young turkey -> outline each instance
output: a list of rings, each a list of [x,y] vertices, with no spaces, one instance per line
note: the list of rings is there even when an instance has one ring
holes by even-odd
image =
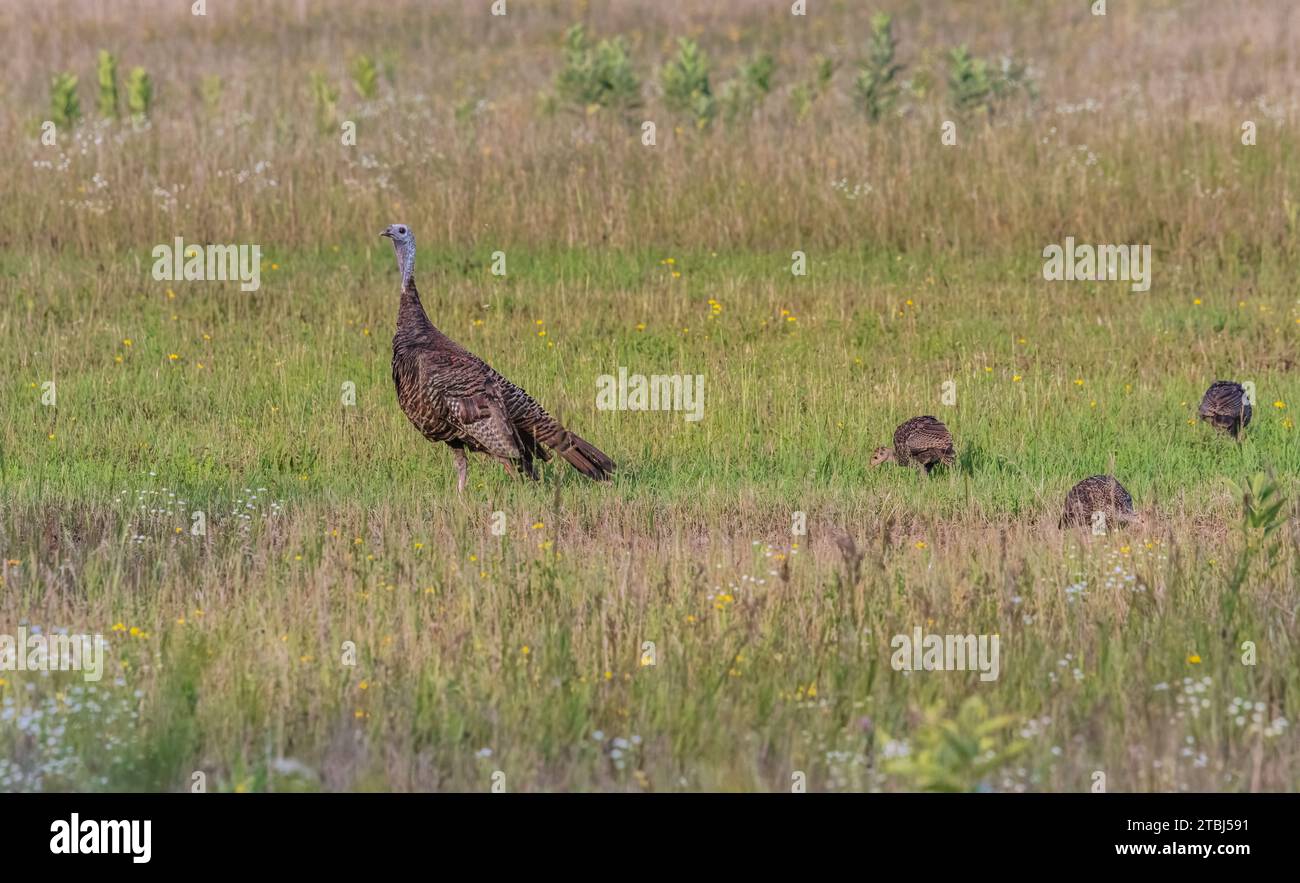
[[[1059,524],[1061,528],[1076,526],[1092,527],[1096,524],[1104,530],[1116,525],[1139,523],[1143,520],[1135,512],[1130,494],[1114,477],[1107,475],[1097,475],[1082,480],[1067,493],[1063,512]],[[1094,513],[1101,513],[1104,519],[1094,520]]]
[[[1220,431],[1237,438],[1241,430],[1249,424],[1252,414],[1252,409],[1244,388],[1236,382],[1219,380],[1211,384],[1201,401],[1198,411],[1199,418],[1204,420]]]
[[[464,492],[468,476],[467,451],[484,453],[501,464],[513,475],[516,467],[528,478],[538,479],[534,459],[550,460],[549,447],[591,480],[608,480],[616,464],[600,450],[568,430],[541,408],[528,394],[496,372],[482,360],[446,336],[431,323],[421,303],[414,279],[415,241],[409,226],[393,223],[379,235],[392,239],[402,279],[401,296],[393,347],[392,372],[399,404],[411,423],[431,442],[444,442],[454,449],[458,492]]]
[[[955,464],[955,453],[952,436],[944,424],[932,416],[919,416],[907,420],[896,428],[893,438],[893,448],[879,447],[874,451],[870,464],[873,468],[885,462],[893,462],[901,466],[916,466],[929,474],[937,463],[949,466]]]

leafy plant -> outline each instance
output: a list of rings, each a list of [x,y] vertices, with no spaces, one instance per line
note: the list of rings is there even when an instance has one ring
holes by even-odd
[[[896,79],[903,67],[895,62],[897,43],[892,32],[892,21],[890,16],[882,13],[875,16],[871,21],[872,35],[866,59],[861,64],[853,85],[854,96],[858,105],[872,122],[877,122],[893,108],[897,100],[899,88]]]
[[[77,90],[78,77],[70,73],[63,72],[53,78],[51,86],[51,118],[58,127],[70,127],[75,125],[82,115]]]
[[[951,103],[958,112],[963,113],[989,108],[992,89],[986,61],[982,59],[971,56],[965,46],[960,46],[950,52],[949,63],[948,86]]]
[[[134,121],[141,122],[147,118],[150,112],[154,93],[152,79],[143,67],[134,67],[127,78],[127,104]]]
[[[690,114],[695,117],[697,125],[702,127],[708,125],[716,111],[716,102],[709,83],[710,67],[707,57],[699,48],[697,42],[682,37],[678,42],[678,54],[662,68],[660,78],[665,104],[671,111]]]
[[[218,75],[208,75],[201,78],[200,91],[205,107],[210,115],[215,114],[220,104],[224,89],[222,78]]]
[[[323,74],[315,71],[311,73],[310,86],[315,112],[318,127],[323,131],[328,131],[334,128],[337,121],[337,103],[340,96],[337,87],[331,86]]]
[[[98,64],[97,75],[99,91],[98,100],[98,108],[101,116],[111,119],[117,119],[119,115],[118,109],[117,60],[115,56],[106,50],[100,50],[98,57]]]
[[[640,82],[633,70],[625,41],[621,37],[603,40],[593,48],[583,26],[579,24],[569,29],[565,34],[564,64],[556,79],[556,93],[561,101],[584,108],[598,107],[628,109],[638,106],[641,102]]]
[[[1234,488],[1242,500],[1243,528],[1248,534],[1258,531],[1260,536],[1267,537],[1283,525],[1287,519],[1281,513],[1286,501],[1282,496],[1280,484],[1263,473],[1256,473],[1238,484],[1234,483]]]
[[[911,751],[904,757],[893,758],[885,762],[885,771],[899,777],[911,788],[924,791],[965,792],[980,790],[988,776],[1004,766],[1028,746],[1023,740],[1004,737],[1001,733],[1015,721],[1012,715],[991,716],[984,702],[979,697],[969,697],[961,706],[955,718],[948,719],[937,709],[928,710],[913,738]]]
[[[350,71],[354,88],[359,96],[365,100],[372,100],[377,96],[379,71],[375,63],[369,56],[362,54],[353,61]]]
[[[818,99],[828,92],[837,66],[833,59],[820,53],[814,56],[815,73],[810,80],[797,84],[792,91],[791,98],[797,116],[802,117],[807,114]]]
[[[814,56],[816,67],[815,81],[818,91],[823,92],[828,91],[837,64],[828,56],[819,53]]]
[[[950,52],[948,83],[950,101],[957,112],[964,114],[982,112],[989,116],[993,115],[998,105],[1018,93],[1022,93],[1031,98],[1037,98],[1037,88],[1029,74],[1026,64],[1004,56],[996,68],[984,59],[972,56],[964,45]]]
[[[1263,473],[1256,473],[1239,483],[1233,482],[1232,486],[1241,500],[1243,548],[1221,601],[1221,608],[1224,622],[1236,626],[1241,590],[1255,565],[1256,559],[1263,553],[1263,574],[1271,573],[1280,562],[1282,542],[1268,540],[1287,520],[1284,510],[1286,501],[1281,492],[1281,486],[1275,479]]]
[[[755,56],[740,66],[735,77],[723,84],[719,94],[719,103],[723,109],[723,115],[729,122],[751,115],[771,91],[772,77],[775,67],[774,58],[769,54],[763,53]]]
[[[774,58],[769,53],[760,53],[741,65],[739,72],[739,78],[746,87],[759,95],[766,96],[771,90],[775,64]]]

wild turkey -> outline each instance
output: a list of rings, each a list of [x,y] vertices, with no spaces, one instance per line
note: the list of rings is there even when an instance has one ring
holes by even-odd
[[[902,466],[917,466],[929,474],[937,463],[950,466],[956,461],[952,435],[944,424],[932,416],[919,416],[907,420],[896,428],[893,438],[893,449],[881,446],[875,450],[870,463],[873,468],[887,461],[894,462]]]
[[[1249,424],[1252,414],[1252,409],[1244,388],[1236,382],[1219,380],[1211,384],[1201,401],[1198,412],[1200,419],[1205,420],[1218,430],[1237,438],[1240,431]]]
[[[1106,530],[1111,526],[1138,523],[1143,519],[1135,513],[1130,493],[1113,477],[1108,475],[1095,475],[1079,482],[1067,493],[1063,513],[1058,525],[1062,528],[1073,526],[1094,526],[1094,513],[1102,513],[1105,520],[1098,523]]]
[[[455,452],[458,491],[463,493],[468,477],[467,451],[483,453],[501,463],[512,476],[516,467],[531,480],[539,478],[533,460],[550,460],[549,447],[589,479],[607,480],[616,467],[610,458],[547,414],[529,395],[433,326],[422,306],[414,279],[415,241],[409,226],[393,223],[379,235],[392,239],[402,278],[401,296],[393,347],[392,373],[400,406],[413,425],[430,441],[447,443]]]

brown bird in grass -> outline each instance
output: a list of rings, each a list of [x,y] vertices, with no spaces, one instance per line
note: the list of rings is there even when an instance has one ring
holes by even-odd
[[[907,420],[896,428],[893,438],[893,448],[881,446],[874,451],[869,465],[876,467],[887,461],[903,466],[916,466],[929,474],[937,463],[949,466],[955,464],[955,453],[952,436],[944,424],[932,416],[919,416]]]
[[[516,470],[534,481],[539,477],[533,460],[550,460],[549,447],[589,479],[608,480],[615,468],[613,460],[559,423],[521,389],[500,375],[482,360],[446,336],[431,323],[421,303],[414,279],[415,241],[409,226],[393,223],[379,235],[392,239],[402,279],[401,296],[393,347],[392,373],[400,406],[413,425],[430,441],[446,443],[454,450],[458,492],[464,492],[468,477],[468,452],[480,452],[501,463],[512,476]]]
[[[1237,438],[1241,430],[1249,424],[1252,416],[1252,408],[1245,390],[1241,385],[1233,381],[1218,380],[1211,384],[1204,395],[1198,410],[1198,416],[1220,431]]]
[[[1114,477],[1107,475],[1096,475],[1080,481],[1067,494],[1063,512],[1059,524],[1061,528],[1073,526],[1094,526],[1094,513],[1102,513],[1104,520],[1097,523],[1104,529],[1113,525],[1138,524],[1143,523],[1143,518],[1135,512],[1130,494]]]

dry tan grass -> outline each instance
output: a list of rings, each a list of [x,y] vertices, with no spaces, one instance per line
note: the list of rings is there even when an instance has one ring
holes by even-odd
[[[985,3],[977,19],[939,2],[906,4],[896,11],[906,73],[927,94],[905,101],[905,117],[871,128],[851,104],[848,88],[867,33],[867,16],[844,12],[796,19],[783,1],[702,12],[692,3],[630,3],[517,10],[495,21],[476,4],[377,3],[284,5],[280,16],[258,4],[224,4],[203,20],[156,3],[55,2],[7,22],[6,34],[29,33],[0,59],[7,127],[30,131],[46,112],[49,77],[65,68],[81,75],[83,108],[92,119],[95,51],[109,46],[126,69],[140,63],[153,73],[159,96],[148,133],[100,132],[103,143],[68,149],[70,170],[19,175],[12,203],[25,209],[0,220],[0,243],[95,252],[142,248],[180,228],[221,241],[237,237],[292,247],[360,241],[357,219],[401,215],[434,242],[466,246],[556,245],[790,249],[839,247],[1037,254],[1047,233],[1072,229],[1100,241],[1150,241],[1177,258],[1291,247],[1300,195],[1293,162],[1297,61],[1289,43],[1297,12],[1286,2],[1121,5],[1098,18],[1076,3]],[[777,59],[776,87],[756,119],[724,133],[700,132],[667,114],[654,95],[654,71],[682,33],[697,34],[722,80],[757,46]],[[561,30],[576,20],[597,35],[627,35],[648,97],[631,121],[658,120],[662,138],[654,150],[641,146],[638,128],[612,114],[540,116],[536,104],[559,65]],[[1031,60],[1043,99],[994,121],[962,123],[958,150],[940,145],[945,51],[961,42],[986,55],[1006,53]],[[321,71],[342,90],[340,117],[359,123],[357,148],[315,128],[307,82],[311,71]],[[347,82],[347,65],[358,53],[395,52],[397,80],[373,102],[360,102]],[[789,92],[810,76],[817,51],[841,62],[832,93],[802,119],[791,110]],[[849,202],[829,186],[840,178],[873,186],[869,197]],[[222,102],[210,112],[198,95],[207,75],[223,78]],[[1248,118],[1260,127],[1257,147],[1242,148],[1239,127]],[[51,159],[51,149],[30,142],[17,163]],[[154,187],[176,196],[167,212]],[[483,106],[458,123],[455,108]],[[269,162],[242,184],[230,180]]]
[[[486,789],[499,769],[511,790],[785,790],[798,769],[816,791],[939,787],[1082,791],[1102,769],[1112,790],[1290,790],[1296,785],[1298,519],[1293,501],[1270,538],[1243,531],[1231,478],[1271,468],[1286,495],[1297,491],[1295,348],[1297,10],[1285,2],[1115,4],[1103,20],[1077,2],[903,2],[892,6],[912,87],[901,117],[871,127],[848,98],[869,16],[849,5],[794,21],[780,2],[514,3],[500,22],[480,2],[212,3],[206,21],[163,2],[57,2],[0,10],[0,125],[11,134],[0,236],[0,378],[0,633],[31,623],[109,635],[108,712],[90,712],[70,682],[0,680],[0,696],[47,715],[35,729],[0,718],[0,789],[181,788],[201,768],[215,789]],[[419,230],[421,285],[435,320],[615,456],[623,469],[609,487],[550,473],[542,485],[511,484],[480,463],[465,499],[454,497],[449,456],[416,437],[393,404],[387,351],[395,307],[391,257],[374,235],[393,219]],[[652,75],[680,35],[697,36],[722,79],[756,49],[776,56],[776,89],[751,121],[701,130],[663,110]],[[562,32],[577,20],[599,37],[625,34],[647,88],[637,114],[538,109],[558,67]],[[959,147],[942,146],[944,53],[956,44],[1029,59],[1043,98],[959,126]],[[591,381],[621,364],[704,373],[710,410],[700,425],[594,409]],[[256,296],[152,281],[149,250],[179,234],[191,242],[262,242],[269,262]],[[1040,250],[1066,236],[1153,244],[1157,287],[1142,297],[1110,285],[1044,285]],[[963,467],[929,481],[864,463],[901,418],[932,410],[947,378],[961,391],[949,412]],[[913,629],[1003,637],[1002,675],[990,685],[961,672],[902,674],[889,667],[890,638]],[[1055,529],[1062,493],[1080,477],[1106,469],[1120,475],[1153,521],[1148,529],[1096,538]],[[941,757],[902,767],[972,696],[1015,719],[989,746],[1000,760],[988,775]],[[149,127],[97,122],[92,91],[98,48],[151,71],[159,93]],[[1262,402],[1240,448],[1187,424],[1206,382],[1224,375],[1257,381]],[[36,139],[54,72],[77,72],[86,122],[51,148]],[[307,83],[318,70],[343,91],[338,112],[360,126],[355,149],[316,127]],[[394,50],[398,79],[365,104],[346,82],[350,60]],[[841,61],[831,92],[799,118],[790,99],[822,51]],[[490,277],[486,255],[509,251],[510,278]],[[813,256],[809,278],[789,276],[794,248]],[[216,108],[204,108],[202,77],[225,84]],[[659,146],[640,144],[639,120],[659,121]],[[339,407],[340,381],[356,381],[358,408]],[[211,516],[206,536],[188,534],[193,509]],[[40,385],[57,380],[58,407],[40,404]],[[283,757],[303,763],[307,777],[275,771]],[[1245,119],[1259,125],[1257,146],[1240,144]],[[808,535],[790,535],[796,511],[808,513]],[[488,530],[493,511],[507,514],[504,538]],[[1241,664],[1243,641],[1258,645],[1257,665]],[[640,665],[644,641],[656,643],[657,665]],[[341,664],[343,641],[356,644],[357,666]]]

